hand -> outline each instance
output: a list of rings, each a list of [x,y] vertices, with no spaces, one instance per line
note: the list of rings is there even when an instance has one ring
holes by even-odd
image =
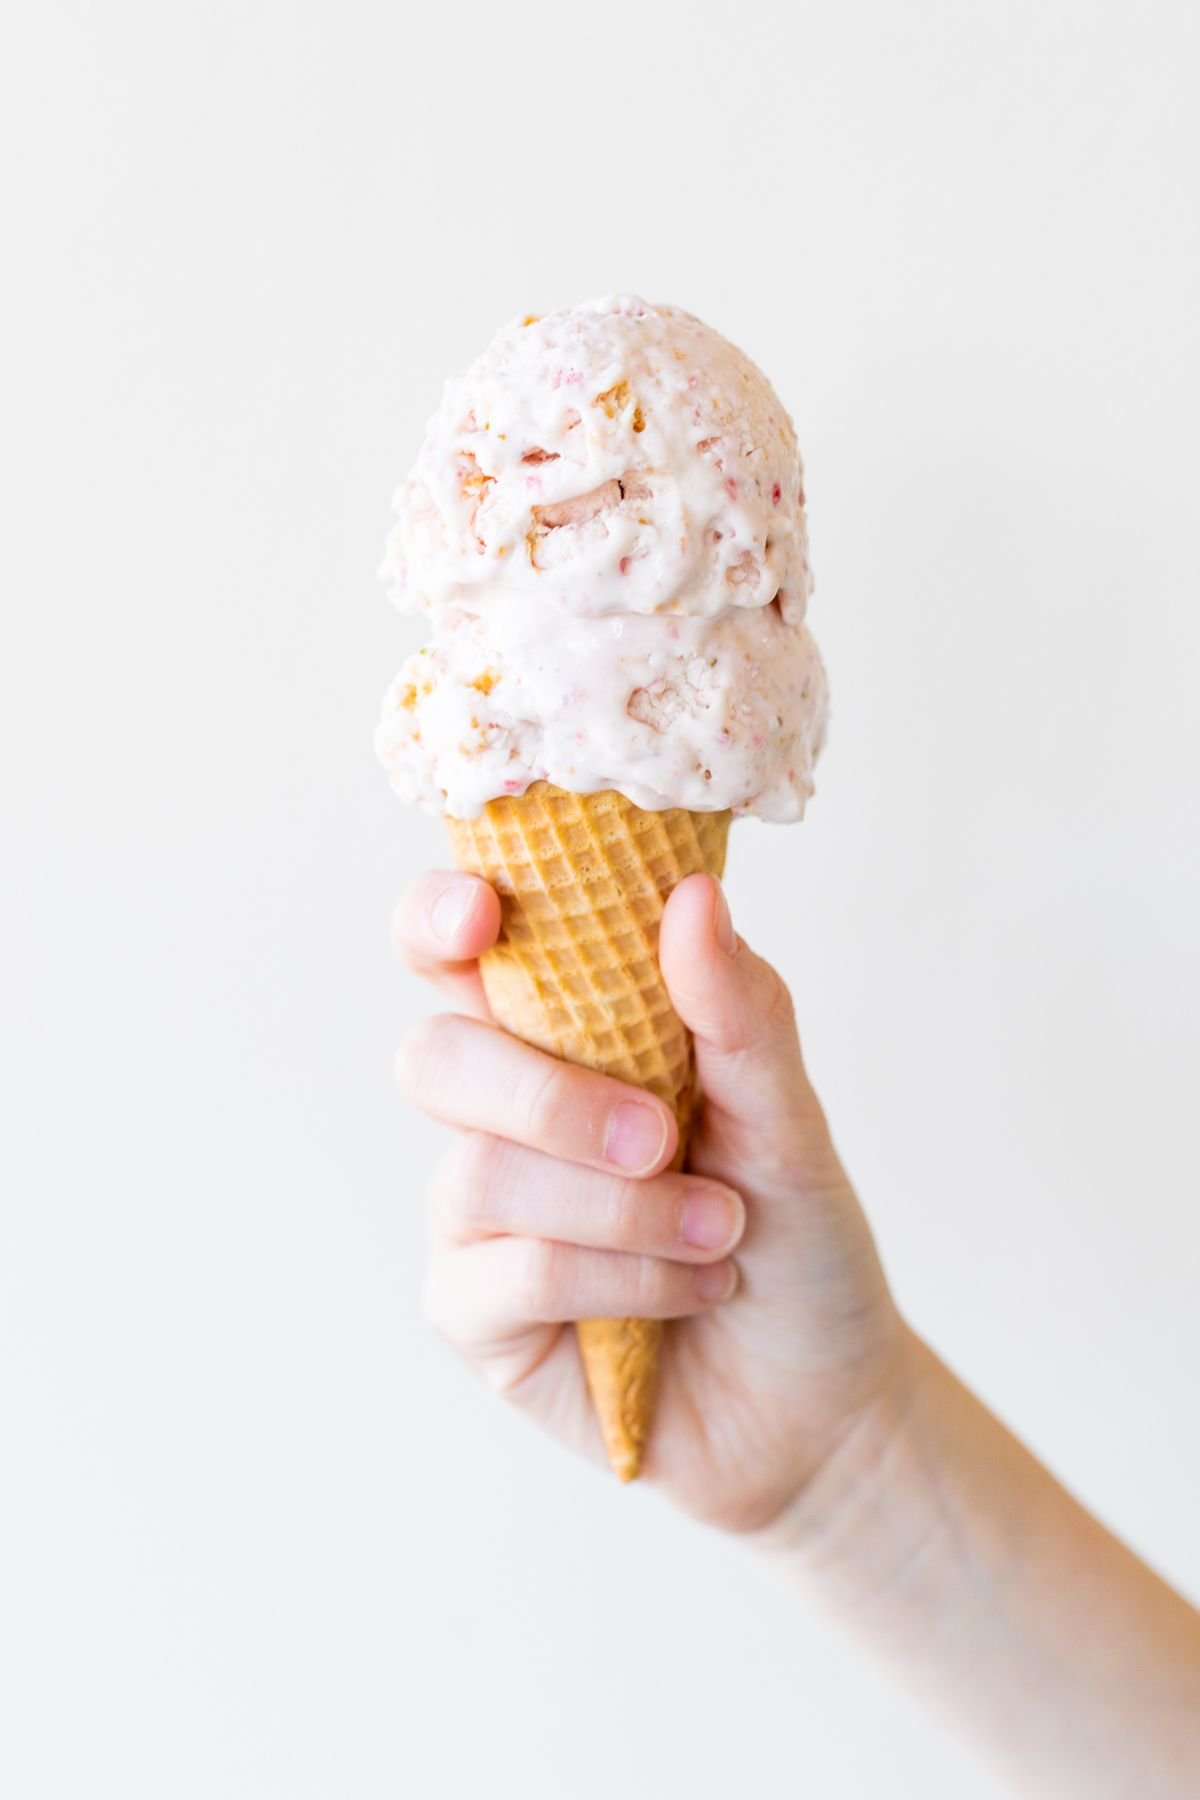
[[[642,1091],[556,1060],[505,1035],[490,1023],[475,960],[498,935],[499,903],[486,883],[462,874],[431,874],[410,887],[397,911],[397,945],[410,966],[448,991],[467,1015],[429,1018],[410,1035],[398,1058],[399,1087],[414,1104],[461,1132],[432,1182],[427,1308],[438,1329],[499,1390],[571,1444],[600,1459],[603,1455],[570,1320],[638,1315],[675,1320],[664,1341],[658,1406],[643,1473],[693,1515],[733,1530],[758,1530],[779,1518],[848,1436],[892,1394],[904,1356],[906,1334],[887,1289],[870,1233],[837,1155],[802,1061],[790,997],[780,977],[735,936],[721,887],[708,876],[691,876],[671,895],[661,927],[660,962],[676,1009],[694,1033],[702,1102],[689,1146],[687,1174],[666,1173],[678,1140],[670,1109]]]
[[[735,938],[719,886],[694,875],[673,894],[663,918],[660,961],[677,1010],[693,1030],[703,1099],[684,1176],[666,1172],[677,1138],[670,1111],[649,1096],[520,1045],[490,1024],[475,959],[497,936],[500,905],[489,887],[468,875],[431,875],[409,889],[398,914],[398,944],[412,966],[450,990],[469,1016],[433,1018],[413,1033],[399,1059],[400,1086],[419,1105],[463,1132],[434,1179],[428,1305],[439,1328],[498,1388],[570,1443],[603,1457],[569,1320],[589,1316],[657,1315],[675,1320],[664,1340],[660,1397],[643,1473],[699,1519],[746,1532],[841,1618],[844,1627],[929,1705],[965,1728],[1022,1794],[1191,1795],[1200,1791],[1200,1616],[1081,1507],[901,1322],[802,1064],[789,997],[777,974]]]

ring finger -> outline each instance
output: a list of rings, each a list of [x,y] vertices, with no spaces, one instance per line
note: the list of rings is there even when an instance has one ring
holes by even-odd
[[[642,1182],[589,1168],[565,1166],[560,1160],[486,1133],[472,1133],[455,1144],[438,1167],[431,1194],[434,1231],[463,1243],[503,1235],[544,1238],[585,1247],[697,1262],[709,1261],[729,1253],[741,1239],[746,1215],[740,1196],[726,1185],[689,1175],[668,1172]]]

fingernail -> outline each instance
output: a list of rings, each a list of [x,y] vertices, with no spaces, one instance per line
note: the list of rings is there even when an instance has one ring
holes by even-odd
[[[453,942],[475,904],[478,890],[475,881],[456,879],[445,887],[434,902],[430,914],[431,927],[436,937],[444,943],[449,944]]]
[[[665,1115],[655,1108],[633,1102],[624,1102],[618,1105],[610,1117],[604,1143],[604,1153],[607,1159],[618,1167],[633,1171],[651,1167],[660,1157],[665,1147],[668,1127]]]
[[[684,1243],[702,1250],[722,1250],[732,1243],[740,1221],[740,1209],[728,1195],[717,1189],[697,1189],[688,1196],[680,1217],[680,1235]]]
[[[720,946],[727,955],[733,956],[738,948],[738,938],[733,926],[729,906],[722,887],[719,881],[715,881],[716,897],[713,921],[714,931]]]
[[[737,1266],[730,1261],[712,1265],[707,1265],[697,1270],[695,1276],[695,1291],[698,1299],[712,1302],[728,1300],[733,1294],[738,1284]]]

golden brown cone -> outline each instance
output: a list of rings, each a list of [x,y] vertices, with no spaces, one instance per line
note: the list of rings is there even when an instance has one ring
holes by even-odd
[[[693,1100],[693,1062],[691,1036],[672,1007],[657,962],[657,935],[665,899],[692,872],[723,873],[730,813],[646,812],[615,791],[578,796],[541,781],[521,795],[492,801],[477,820],[446,819],[459,867],[488,879],[502,897],[500,940],[480,961],[485,989],[495,1020],[514,1035],[569,1061],[646,1088],[674,1108],[681,1132],[675,1167],[683,1164]],[[629,1319],[581,1322],[577,1328],[582,1357],[612,1468],[624,1482],[637,1477],[651,1426],[662,1323]]]

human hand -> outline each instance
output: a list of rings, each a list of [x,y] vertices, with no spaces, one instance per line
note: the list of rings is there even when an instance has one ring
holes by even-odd
[[[427,1310],[439,1330],[496,1388],[571,1444],[600,1459],[603,1452],[570,1322],[584,1317],[657,1317],[675,1320],[663,1343],[658,1403],[642,1473],[690,1513],[715,1525],[748,1532],[777,1521],[862,1420],[877,1412],[898,1383],[906,1335],[887,1288],[865,1219],[839,1161],[802,1061],[791,1001],[781,977],[735,936],[721,887],[706,875],[691,876],[671,895],[662,922],[659,959],[674,1005],[694,1034],[701,1096],[684,1175],[667,1171],[678,1139],[671,1110],[643,1091],[564,1063],[507,1036],[490,1023],[475,959],[496,940],[501,912],[494,892],[472,875],[431,873],[412,884],[397,910],[396,942],[408,965],[449,992],[466,1014],[429,1018],[411,1033],[398,1058],[399,1087],[415,1105],[462,1132],[432,1181]]]

